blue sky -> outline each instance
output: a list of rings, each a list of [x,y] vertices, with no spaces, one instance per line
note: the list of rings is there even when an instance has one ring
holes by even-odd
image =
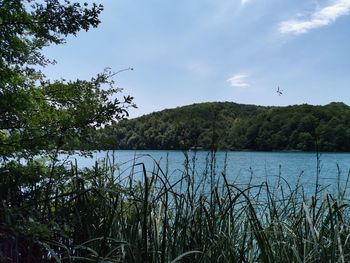
[[[212,101],[231,101],[239,103],[263,105],[288,105],[305,103],[314,104],[326,104],[333,101],[341,101],[350,105],[350,33],[350,0],[149,0],[129,1],[113,0],[94,1],[104,5],[105,9],[101,17],[102,22],[99,27],[88,32],[81,32],[75,37],[69,37],[65,45],[47,47],[44,53],[50,58],[56,59],[58,64],[43,69],[47,76],[53,79],[88,79],[108,67],[115,71],[133,66],[135,71],[125,71],[117,75],[115,79],[118,86],[124,89],[124,93],[134,96],[138,109],[131,110],[131,117],[160,110],[194,103]],[[276,91],[278,85],[284,94],[279,97]]]

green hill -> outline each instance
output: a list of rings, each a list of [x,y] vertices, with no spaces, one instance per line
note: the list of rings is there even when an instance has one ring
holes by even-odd
[[[230,102],[214,102],[210,103],[202,103],[160,111],[129,120],[125,120],[99,131],[95,138],[98,143],[98,148],[105,149],[186,149],[197,148],[201,149],[252,150],[262,150],[266,151],[277,150],[292,150],[313,151],[317,149],[321,151],[350,151],[350,107],[342,103],[333,103],[323,106],[314,106],[305,104],[282,107],[269,107],[239,104]]]

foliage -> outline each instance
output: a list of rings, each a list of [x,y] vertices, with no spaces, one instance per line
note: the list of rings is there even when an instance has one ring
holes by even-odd
[[[47,0],[41,3],[30,0],[0,0],[0,111],[0,157],[5,158],[20,154],[33,155],[44,149],[60,149],[78,137],[83,141],[91,129],[96,129],[113,120],[123,119],[127,114],[126,108],[132,105],[132,97],[126,96],[122,102],[115,98],[111,99],[112,95],[121,91],[113,87],[112,72],[107,70],[88,81],[81,80],[71,81],[60,80],[56,81],[48,81],[40,71],[38,66],[43,66],[52,63],[41,54],[42,48],[50,44],[64,44],[64,37],[71,34],[75,35],[80,29],[87,30],[98,25],[100,21],[98,17],[103,8],[94,4],[89,8],[88,4],[70,3],[69,1]]]
[[[55,169],[43,168],[42,164],[34,161],[25,166],[13,161],[1,169],[1,174],[11,174],[14,180],[1,176],[1,185],[8,189],[1,192],[5,211],[0,218],[8,226],[0,231],[0,257],[10,259],[14,262],[175,262],[267,262],[319,262],[346,262],[350,261],[349,226],[350,213],[347,190],[349,177],[344,181],[338,176],[338,193],[329,192],[315,182],[315,193],[306,192],[301,184],[290,186],[280,174],[274,187],[265,182],[259,185],[237,185],[229,180],[235,176],[215,169],[215,152],[209,153],[206,168],[199,172],[195,153],[191,155],[185,152],[183,168],[179,178],[173,179],[173,171],[162,170],[158,162],[154,162],[154,170],[135,160],[126,164],[128,170],[115,162],[115,156],[108,156],[102,163],[97,163],[93,169],[78,170],[75,163],[56,163]],[[53,178],[49,187],[40,184],[48,177]]]
[[[92,147],[106,149],[188,149],[195,148],[199,149],[254,150],[268,151],[275,150],[325,151],[350,151],[350,107],[342,103],[333,103],[323,106],[299,105],[284,107],[267,107],[237,104],[228,102],[218,103],[209,103],[195,104],[179,108],[157,112],[134,119],[121,122],[107,127],[96,134],[97,144]]]
[[[65,208],[70,211],[67,205],[76,198],[69,189],[75,190],[74,178],[67,176],[68,171],[63,167],[58,167],[56,158],[60,150],[66,148],[77,140],[87,143],[93,131],[111,122],[126,118],[128,107],[133,106],[132,97],[125,95],[121,101],[115,96],[122,90],[114,87],[113,73],[108,69],[90,80],[67,81],[63,79],[54,81],[48,80],[39,69],[55,62],[44,57],[41,52],[43,48],[51,44],[63,44],[67,35],[76,35],[81,29],[86,31],[100,23],[99,16],[103,9],[102,5],[73,3],[67,0],[47,0],[43,1],[23,0],[0,0],[0,149],[0,262],[38,262],[47,261],[48,253],[42,249],[48,245],[43,240],[56,240],[57,232],[63,238],[67,238],[66,234],[72,226],[63,220],[71,220],[61,215],[65,213]],[[64,206],[58,207],[59,201],[55,195],[58,191],[61,195]],[[38,153],[47,161],[38,162]],[[52,208],[50,202],[55,199],[56,206]],[[73,198],[68,200],[62,197]]]

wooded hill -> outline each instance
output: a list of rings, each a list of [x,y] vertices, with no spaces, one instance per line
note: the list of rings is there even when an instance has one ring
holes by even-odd
[[[305,104],[282,107],[269,107],[239,104],[230,102],[213,102],[211,103],[202,103],[160,111],[129,120],[124,120],[98,131],[94,141],[98,143],[94,148],[107,149],[194,149],[251,150],[257,150],[266,151],[277,150],[324,151],[350,151],[350,107],[342,103],[333,103],[323,106],[314,106]]]

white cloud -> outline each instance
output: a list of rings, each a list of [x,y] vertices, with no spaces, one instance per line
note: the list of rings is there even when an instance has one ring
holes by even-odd
[[[245,5],[249,0],[241,0],[241,5]]]
[[[250,86],[248,82],[247,84],[247,79],[248,75],[246,74],[236,74],[231,77],[232,78],[227,79],[227,82],[229,82],[231,87],[245,88]]]
[[[338,18],[342,16],[350,14],[350,0],[336,0],[331,4],[311,14],[309,18],[301,20],[288,20],[281,23],[279,29],[281,33],[295,33],[293,34],[307,33],[309,30],[328,25],[334,22]]]

